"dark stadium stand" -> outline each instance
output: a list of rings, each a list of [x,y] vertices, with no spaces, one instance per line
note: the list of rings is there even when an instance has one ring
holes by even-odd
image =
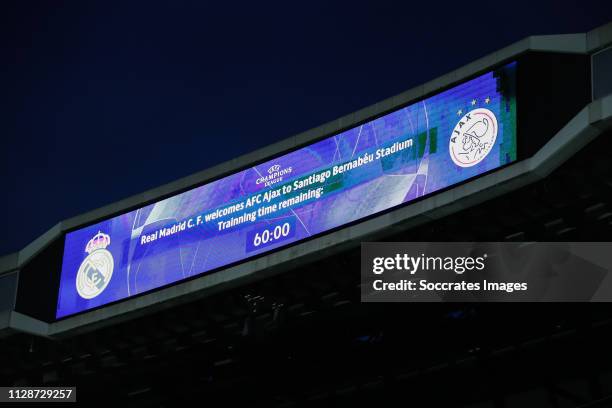
[[[62,340],[52,340],[21,334],[5,339],[0,354],[0,383],[19,385],[77,385],[80,400],[104,404],[126,399],[129,406],[147,407],[194,403],[205,400],[207,406],[248,404],[252,406],[318,406],[323,403],[353,405],[394,397],[398,406],[427,400],[427,406],[506,407],[534,406],[549,407],[601,407],[612,405],[612,354],[608,352],[612,339],[612,309],[605,304],[359,304],[359,249],[313,263],[277,277],[125,323]],[[542,241],[605,240],[612,236],[612,133],[608,132],[594,141],[546,179],[464,211],[398,234],[386,236],[385,240],[436,241]]]

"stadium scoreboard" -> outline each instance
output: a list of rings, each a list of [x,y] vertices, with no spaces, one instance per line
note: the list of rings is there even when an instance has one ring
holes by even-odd
[[[66,233],[64,242],[55,317],[59,319],[197,277],[308,239],[410,203],[517,161],[517,113],[516,80],[517,62],[511,62],[462,83],[310,144],[266,160],[178,194]]]

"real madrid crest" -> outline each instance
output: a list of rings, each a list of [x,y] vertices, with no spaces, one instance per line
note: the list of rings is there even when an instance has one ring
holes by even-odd
[[[494,114],[491,110],[484,108],[476,108],[465,114],[459,121],[453,130],[449,143],[449,153],[454,163],[461,167],[471,167],[481,162],[489,153],[494,146],[498,130],[498,125],[497,120]]]
[[[80,265],[76,278],[76,288],[78,293],[82,298],[91,299],[99,295],[107,286],[112,276],[114,265],[114,261],[111,253],[106,249],[110,244],[110,236],[99,232],[86,244],[85,251],[89,254]]]

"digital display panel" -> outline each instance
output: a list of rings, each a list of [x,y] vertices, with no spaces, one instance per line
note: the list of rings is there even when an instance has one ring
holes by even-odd
[[[328,231],[406,203],[516,161],[516,61],[447,90],[325,139],[190,190],[66,234],[56,315],[60,318],[146,292],[208,272]]]

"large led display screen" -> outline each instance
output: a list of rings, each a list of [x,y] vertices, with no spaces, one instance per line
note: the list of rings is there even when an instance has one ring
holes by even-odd
[[[60,318],[123,299],[230,265],[311,237],[420,198],[505,165],[516,160],[516,63],[511,63],[452,88],[325,139],[193,189],[66,234],[56,315]]]

